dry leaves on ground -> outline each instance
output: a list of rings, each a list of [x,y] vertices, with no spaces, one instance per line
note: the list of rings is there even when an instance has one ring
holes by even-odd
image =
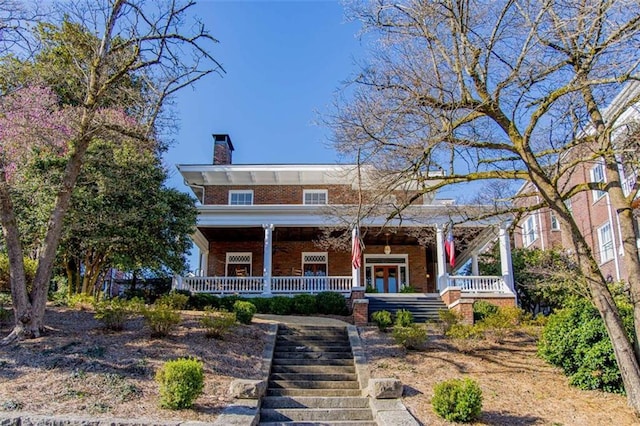
[[[536,355],[536,343],[534,338],[524,333],[511,333],[500,343],[489,340],[478,341],[472,344],[465,342],[453,342],[444,338],[436,327],[430,327],[430,339],[426,348],[421,351],[407,351],[394,344],[390,335],[379,332],[375,327],[366,327],[359,330],[368,359],[372,378],[395,377],[403,381],[405,394],[403,401],[411,413],[425,425],[446,425],[451,424],[439,418],[433,411],[431,405],[432,391],[435,384],[447,379],[469,377],[478,381],[483,392],[483,405],[482,416],[477,425],[562,425],[567,426],[640,425],[640,421],[626,403],[626,397],[595,391],[584,391],[569,386],[567,378],[557,369],[547,364]]]

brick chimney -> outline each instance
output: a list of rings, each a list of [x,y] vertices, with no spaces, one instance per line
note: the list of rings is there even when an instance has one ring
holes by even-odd
[[[216,165],[223,165],[232,164],[232,152],[234,148],[229,135],[227,134],[213,134],[214,141],[213,164]]]

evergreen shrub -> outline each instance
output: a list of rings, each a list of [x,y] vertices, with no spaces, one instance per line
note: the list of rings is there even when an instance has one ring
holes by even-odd
[[[413,324],[414,321],[412,313],[410,311],[403,309],[401,309],[396,312],[395,325],[401,327],[407,327]]]
[[[377,325],[380,331],[384,331],[393,324],[392,316],[390,312],[385,310],[381,310],[383,311],[378,311],[374,312],[371,316],[372,321]]]
[[[292,311],[293,302],[291,298],[283,296],[276,296],[271,299],[271,313],[278,315],[290,315]]]
[[[473,303],[473,312],[474,322],[480,321],[489,316],[498,313],[499,307],[483,300],[478,300]]]
[[[208,307],[204,309],[204,313],[200,320],[200,324],[205,330],[205,336],[211,338],[222,339],[227,332],[236,324],[236,314],[232,312],[220,311],[214,308]]]
[[[336,292],[320,292],[316,297],[316,301],[318,308],[319,313],[323,314],[336,315],[348,315],[348,310],[345,297],[341,294]]]
[[[441,417],[449,421],[466,423],[474,421],[478,419],[481,413],[482,407],[482,392],[478,384],[471,379],[467,378],[463,380],[459,379],[454,379],[438,383],[434,388],[434,395],[432,399],[432,405],[436,413]]]
[[[163,337],[168,335],[181,321],[180,314],[174,309],[164,304],[156,304],[144,309],[142,313],[148,326],[150,327],[152,336],[157,337]]]
[[[160,386],[160,404],[163,408],[176,409],[181,409],[190,408],[197,397],[201,395],[204,387],[204,371],[202,362],[192,358],[179,358],[179,359],[166,362],[158,371],[155,377]]]
[[[251,303],[253,303],[257,310],[257,313],[262,314],[268,314],[272,313],[271,310],[271,298],[257,297],[250,299]]]
[[[307,294],[300,294],[293,297],[292,302],[292,307],[293,313],[304,315],[310,315],[318,313],[317,298],[316,296]]]
[[[94,303],[94,309],[95,311],[94,318],[103,323],[105,328],[111,330],[118,331],[123,329],[126,322],[136,311],[135,307],[129,301],[119,298],[115,298],[111,299],[106,299]]]
[[[189,296],[185,294],[173,291],[168,294],[163,295],[156,300],[155,305],[163,305],[175,310],[181,310],[185,309],[189,300]]]
[[[252,302],[238,300],[234,303],[233,308],[233,312],[235,313],[237,321],[243,324],[250,324],[254,315],[257,311],[255,306]]]
[[[417,324],[411,324],[408,326],[402,326],[396,325],[393,329],[393,337],[395,342],[410,350],[415,350],[423,348],[427,341],[428,335],[425,327]]]
[[[187,304],[186,308],[192,310],[197,310],[201,311],[208,307],[218,308],[220,305],[220,299],[216,296],[211,294],[205,293],[195,293],[190,295]]]

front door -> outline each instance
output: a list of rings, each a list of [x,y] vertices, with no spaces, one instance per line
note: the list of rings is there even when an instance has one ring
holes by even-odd
[[[394,265],[395,266],[381,265],[375,265],[374,268],[374,272],[375,286],[378,292],[383,293],[398,293],[398,267]]]

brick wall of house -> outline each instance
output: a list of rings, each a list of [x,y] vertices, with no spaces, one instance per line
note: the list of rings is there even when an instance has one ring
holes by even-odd
[[[216,241],[209,244],[208,276],[225,276],[226,272],[225,268],[226,264],[226,252],[252,252],[252,266],[250,275],[255,276],[262,276],[263,272],[263,245],[262,241],[246,241],[232,242]]]

